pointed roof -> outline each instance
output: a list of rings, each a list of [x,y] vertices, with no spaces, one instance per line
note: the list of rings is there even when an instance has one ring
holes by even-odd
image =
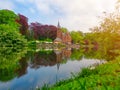
[[[57,27],[60,28],[61,28],[59,21],[58,20],[58,24]]]

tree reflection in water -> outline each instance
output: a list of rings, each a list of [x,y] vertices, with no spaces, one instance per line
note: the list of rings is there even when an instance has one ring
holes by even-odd
[[[66,59],[70,58],[71,54],[71,49],[63,49],[61,50],[57,50],[43,51],[35,52],[34,54],[34,58],[32,55],[29,57],[31,61],[30,60],[29,65],[31,68],[35,68],[35,69],[39,68],[43,66],[54,66],[54,65],[62,63],[63,60],[68,60]],[[31,53],[33,52],[29,52],[27,53]]]
[[[22,56],[26,53],[25,49],[23,49],[25,50],[21,49],[14,48],[8,47],[4,48],[0,48],[0,81],[4,81],[4,82],[12,79],[17,76],[16,70],[20,67],[19,60],[22,58],[20,57],[24,57]]]
[[[30,68],[37,69],[42,67],[53,66],[57,65],[57,69],[59,69],[61,63],[62,64],[63,64],[67,62],[67,60],[80,60],[84,57],[90,59],[101,59],[111,60],[117,56],[117,54],[112,52],[106,51],[101,50],[103,49],[93,48],[85,47],[87,48],[79,49],[74,49],[68,48],[60,50],[44,50],[36,52],[37,51],[27,51],[27,53],[25,49],[6,48],[0,48],[0,81],[4,82],[7,81],[8,81],[16,77],[18,77],[18,78],[26,74],[27,74],[27,70],[28,66]]]

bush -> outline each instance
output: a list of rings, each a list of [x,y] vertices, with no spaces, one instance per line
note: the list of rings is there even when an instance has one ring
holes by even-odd
[[[6,24],[1,24],[0,27],[0,47],[25,47],[27,42],[26,38],[25,40],[24,37],[18,32],[19,31],[15,29],[17,28],[12,27],[7,24],[5,25]]]

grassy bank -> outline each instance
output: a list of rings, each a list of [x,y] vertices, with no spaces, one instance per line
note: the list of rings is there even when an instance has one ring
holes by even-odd
[[[116,58],[116,60],[108,62],[109,63],[103,64],[99,66],[94,69],[86,68],[82,70],[82,73],[79,73],[76,75],[73,74],[73,77],[70,79],[62,81],[49,88],[47,87],[49,86],[45,86],[41,89],[44,90],[120,90],[120,56]]]

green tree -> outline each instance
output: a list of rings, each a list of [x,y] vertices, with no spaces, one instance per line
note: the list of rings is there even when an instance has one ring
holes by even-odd
[[[79,31],[72,31],[70,34],[72,38],[72,42],[75,43],[79,43],[79,44],[83,42],[83,33]]]
[[[20,25],[15,21],[19,18],[18,17],[13,11],[7,10],[0,10],[0,47],[9,47],[7,46],[12,47],[16,47],[23,48],[21,47],[26,46],[27,40],[25,39],[24,38],[19,32]]]
[[[4,81],[5,82],[12,79],[13,78],[17,76],[17,72],[16,74],[17,69],[19,69],[21,67],[19,63],[19,61],[21,58],[22,57],[23,57],[26,52],[26,49],[20,49],[16,48],[18,49],[9,47],[2,48],[4,47],[1,48],[0,46],[0,81]]]
[[[18,17],[13,11],[7,10],[0,10],[0,24],[8,24],[12,27],[14,27],[18,29],[19,27],[18,28],[19,24],[15,21],[19,18]]]
[[[67,33],[68,32],[67,28],[62,27],[61,30],[63,33]]]
[[[117,11],[114,12],[109,14],[105,13],[105,16],[104,16],[102,21],[101,21],[100,25],[92,29],[92,33],[94,34],[94,40],[96,40],[100,45],[101,46],[105,49],[113,49],[117,47],[120,47],[120,43],[119,45],[120,39],[120,33],[119,35],[120,31],[120,13]]]
[[[120,48],[120,0],[117,0],[115,11],[111,13],[108,13],[104,12],[104,17],[102,17],[102,22],[101,20],[100,25],[93,28],[91,30],[94,35],[93,41],[94,40],[98,42],[101,47],[102,45],[103,50],[107,49],[106,50],[106,51],[109,50],[113,49],[117,49]]]
[[[4,25],[0,25],[0,47],[17,47],[21,48],[25,46],[26,46],[26,42],[27,42],[25,38],[24,40],[24,37],[19,33],[18,32],[16,29],[17,28],[12,27],[8,25],[6,25],[2,24]]]

